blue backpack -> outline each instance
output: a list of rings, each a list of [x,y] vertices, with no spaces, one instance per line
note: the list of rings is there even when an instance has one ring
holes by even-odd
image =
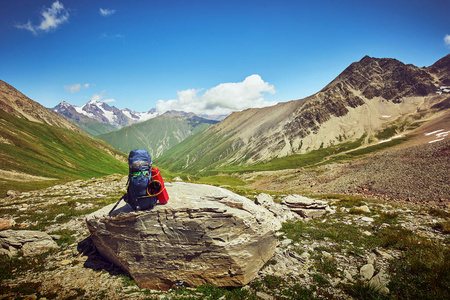
[[[139,150],[134,150],[129,153],[128,161],[129,165],[129,172],[127,194],[125,201],[135,210],[143,210],[152,209],[157,202],[157,197],[151,195],[148,190],[149,185],[153,182],[151,172],[152,162],[149,154],[147,150],[137,149]]]

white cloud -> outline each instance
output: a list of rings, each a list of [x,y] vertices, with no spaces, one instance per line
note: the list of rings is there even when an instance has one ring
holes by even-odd
[[[111,39],[109,40],[118,39],[123,39],[125,36],[121,34],[107,35],[109,34],[103,33],[102,33],[100,37],[100,38],[105,39]]]
[[[205,91],[202,95],[198,95],[202,90],[189,89],[177,92],[178,98],[174,100],[159,100],[157,104],[157,110],[162,113],[169,110],[176,110],[189,112],[193,112],[199,114],[228,114],[232,112],[254,107],[262,107],[274,105],[277,102],[269,102],[264,99],[263,93],[275,94],[275,90],[274,86],[268,83],[263,81],[259,75],[255,74],[247,77],[244,81],[235,83],[223,83]]]
[[[450,47],[450,35],[446,35],[444,38],[444,42],[447,47]]]
[[[78,83],[68,86],[64,86],[64,89],[68,92],[73,94],[78,92],[82,89],[86,89],[89,88],[90,84],[88,83],[82,85]]]
[[[116,11],[117,10],[109,9],[103,9],[101,7],[99,11],[102,16],[109,16],[115,13]]]
[[[68,11],[65,9],[63,4],[58,1],[55,1],[50,8],[43,9],[41,13],[42,19],[40,25],[33,25],[30,20],[26,24],[16,25],[17,28],[31,31],[35,35],[39,32],[47,32],[53,29],[55,29],[60,25],[68,21],[69,15]]]
[[[95,103],[104,103],[115,102],[115,99],[107,99],[103,100],[106,91],[104,90],[99,94],[95,94],[91,97],[90,102]]]

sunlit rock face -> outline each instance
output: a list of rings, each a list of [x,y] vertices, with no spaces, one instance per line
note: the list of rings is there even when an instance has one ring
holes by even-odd
[[[133,212],[128,205],[121,205],[109,218],[108,213],[112,208],[112,204],[88,216],[86,220],[94,242],[100,253],[130,274],[141,288],[166,290],[177,284],[181,283],[187,286],[197,286],[207,284],[219,286],[243,286],[255,277],[259,270],[273,255],[278,241],[274,234],[282,225],[267,209],[254,204],[251,200],[218,187],[177,182],[179,183],[166,184],[170,198],[168,205],[158,206],[149,211]]]

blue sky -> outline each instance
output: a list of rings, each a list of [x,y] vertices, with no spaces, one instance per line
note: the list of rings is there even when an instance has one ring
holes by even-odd
[[[350,64],[366,56],[393,58],[422,67],[430,65],[450,52],[450,1],[379,0],[375,1],[273,1],[223,0],[183,1],[161,0],[156,1],[74,0],[45,1],[35,0],[0,0],[0,78],[46,107],[53,107],[63,100],[80,106],[92,99],[106,101],[119,108],[128,108],[142,112],[152,108],[192,110],[196,112],[219,113],[303,98],[317,92],[332,80]]]

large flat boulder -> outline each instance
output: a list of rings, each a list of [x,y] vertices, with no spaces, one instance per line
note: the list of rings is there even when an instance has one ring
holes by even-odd
[[[274,234],[282,225],[268,210],[255,204],[250,200],[224,189],[213,186],[177,182],[166,185],[170,198],[167,205],[157,206],[150,211],[133,212],[131,208],[123,203],[114,212],[112,218],[107,215],[112,208],[112,204],[88,216],[86,221],[95,245],[102,255],[129,273],[141,288],[166,290],[177,284],[183,283],[188,286],[197,286],[205,284],[228,287],[245,285],[254,278],[259,270],[273,255],[278,241]]]

